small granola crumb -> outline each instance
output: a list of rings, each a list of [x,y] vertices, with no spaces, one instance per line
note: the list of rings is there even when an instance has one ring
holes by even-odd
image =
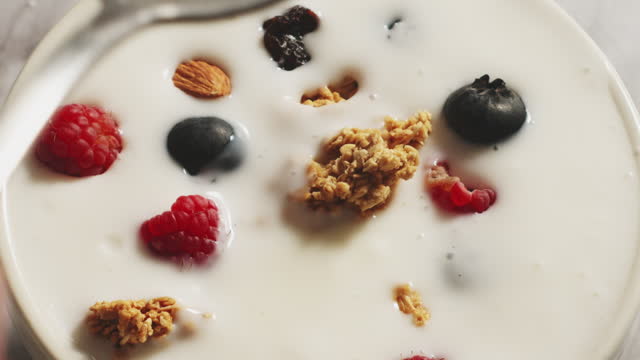
[[[87,318],[87,324],[91,333],[108,339],[117,346],[133,345],[145,343],[151,338],[157,338],[164,337],[172,331],[174,320],[179,309],[174,299],[167,297],[163,297],[150,300],[121,300],[110,302],[99,302],[93,305]]]
[[[441,188],[446,191],[450,191],[453,186],[458,182],[460,182],[460,178],[455,176],[451,176],[447,168],[441,165],[434,165],[427,170],[427,174],[425,180],[426,185],[427,189],[431,190],[435,188]]]
[[[301,104],[317,107],[321,107],[326,105],[338,103],[350,99],[358,90],[359,86],[357,81],[351,77],[345,77],[340,84],[325,86],[318,89],[310,95],[306,94],[301,97]]]
[[[350,206],[363,213],[384,206],[390,198],[394,187],[401,179],[409,180],[416,171],[419,161],[418,149],[422,146],[431,132],[431,115],[426,112],[420,112],[403,122],[387,116],[384,129],[368,129],[346,128],[325,143],[321,152],[320,160],[312,161],[307,168],[308,184],[303,194],[303,200],[312,208],[334,209],[344,206]]]
[[[410,284],[404,284],[396,287],[394,290],[394,297],[398,305],[400,311],[413,316],[413,324],[419,327],[424,326],[426,322],[430,319],[430,314],[427,308],[423,305],[421,297],[419,293],[411,288]]]
[[[309,105],[315,107],[321,107],[326,105],[338,103],[347,100],[342,97],[340,93],[331,90],[329,87],[325,86],[317,90],[317,93],[313,96],[308,97],[305,95],[302,100],[302,105]]]
[[[203,313],[202,316],[205,319],[213,319],[214,315],[211,313]]]

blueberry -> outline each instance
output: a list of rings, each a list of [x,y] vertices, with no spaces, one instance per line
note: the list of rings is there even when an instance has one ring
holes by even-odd
[[[294,6],[283,15],[274,17],[268,20],[263,23],[264,35],[264,43],[265,47],[273,59],[278,65],[282,69],[289,71],[293,70],[311,60],[311,56],[307,51],[303,39],[304,35],[316,30],[319,25],[319,18],[313,11],[301,6]]]
[[[231,169],[239,165],[242,158],[234,128],[228,122],[216,117],[196,117],[186,119],[176,124],[169,133],[167,139],[167,149],[173,159],[186,169],[190,175],[197,175],[203,168],[208,167]]]
[[[459,89],[450,95],[446,101],[443,112],[449,127],[468,142],[480,144],[491,144],[503,140],[517,132],[523,125],[527,116],[525,104],[517,92],[509,88],[502,79],[496,79],[491,82],[489,75],[485,75],[470,84]]]

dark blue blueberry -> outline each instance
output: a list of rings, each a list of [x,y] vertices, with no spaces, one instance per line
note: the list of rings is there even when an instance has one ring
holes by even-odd
[[[202,170],[209,167],[227,169],[231,169],[239,165],[242,160],[242,153],[234,129],[228,122],[216,117],[196,117],[186,119],[175,125],[168,134],[167,141],[167,148],[172,158],[177,162],[191,175],[196,175]]]
[[[472,143],[483,144],[492,144],[505,139],[519,131],[527,119],[527,113],[525,105],[519,94],[508,87],[502,79],[491,81],[489,75],[485,75],[470,84],[459,89],[450,95],[446,101],[443,112],[449,127],[465,140]]]

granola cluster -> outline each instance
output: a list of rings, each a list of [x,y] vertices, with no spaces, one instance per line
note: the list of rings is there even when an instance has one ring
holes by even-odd
[[[321,107],[326,105],[338,103],[350,99],[358,90],[359,85],[356,80],[350,77],[346,77],[339,85],[331,85],[320,88],[311,95],[302,95],[301,104],[317,107]]]
[[[421,297],[419,293],[413,289],[407,283],[396,287],[394,290],[394,297],[400,311],[413,316],[413,323],[417,326],[424,326],[426,322],[430,319],[430,314],[427,308],[423,305]]]
[[[423,145],[431,130],[431,118],[428,112],[420,112],[405,121],[399,121],[387,116],[383,129],[368,129],[346,128],[325,143],[319,160],[310,162],[307,170],[308,184],[303,195],[304,201],[312,208],[332,209],[343,206],[353,207],[363,213],[383,206],[389,200],[395,185],[402,179],[407,180],[413,176],[419,163],[418,149]]]
[[[179,309],[174,299],[167,297],[163,297],[150,300],[121,300],[110,302],[100,302],[93,305],[87,318],[87,324],[91,333],[105,337],[118,346],[132,345],[145,343],[151,338],[159,338],[167,335],[173,328],[173,322]]]
[[[302,101],[302,105],[307,105],[315,107],[321,107],[327,105],[341,102],[345,100],[339,92],[333,91],[328,87],[325,86],[319,89],[315,95],[311,97],[304,97]]]
[[[459,177],[453,176],[450,175],[446,167],[439,165],[434,165],[429,168],[426,175],[425,182],[427,189],[431,190],[433,189],[440,188],[446,191],[450,191],[450,190],[456,183],[461,181]]]

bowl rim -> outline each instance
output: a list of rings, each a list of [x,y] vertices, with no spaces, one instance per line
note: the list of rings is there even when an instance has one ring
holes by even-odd
[[[9,224],[7,219],[6,184],[0,190],[0,265],[8,287],[7,295],[11,304],[11,318],[22,339],[26,342],[27,349],[35,358],[56,359],[56,355],[68,354],[55,334],[38,325],[39,312],[30,297],[19,271],[11,243],[8,237]],[[625,123],[630,143],[640,147],[640,115],[632,99],[621,78],[608,58],[595,42],[565,10],[555,0],[533,0],[544,7],[546,18],[557,17],[558,24],[564,26],[567,32],[572,32],[592,53],[593,57],[605,66],[609,80],[609,90]],[[640,246],[637,246],[635,259],[629,271],[629,279],[618,311],[605,341],[594,355],[594,359],[613,359],[617,354],[640,308]],[[45,36],[29,57],[22,71],[13,86],[5,104],[10,102],[16,90],[29,80],[32,72],[37,63],[46,59],[52,48],[64,42],[67,34],[72,28],[79,26],[86,15],[95,10],[96,0],[80,0]],[[636,158],[636,165],[640,166],[640,159]]]

